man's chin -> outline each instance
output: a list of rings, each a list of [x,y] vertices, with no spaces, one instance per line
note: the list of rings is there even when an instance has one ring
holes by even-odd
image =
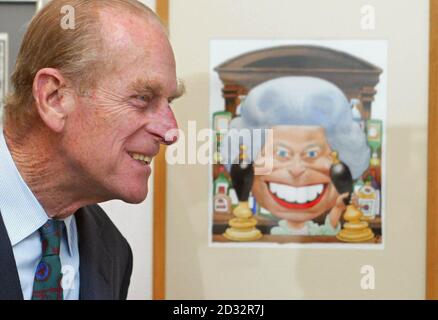
[[[148,190],[146,189],[147,190],[138,191],[127,194],[126,193],[120,196],[119,199],[127,203],[132,204],[138,204],[144,202],[146,199],[148,194]]]

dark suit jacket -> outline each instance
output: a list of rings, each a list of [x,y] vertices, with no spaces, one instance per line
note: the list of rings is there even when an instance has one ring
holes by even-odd
[[[127,241],[117,229],[103,210],[97,205],[93,205],[82,208],[75,213],[78,233],[80,260],[80,300],[113,300],[126,299],[132,270],[132,251]],[[22,300],[23,298],[17,269],[10,241],[2,218],[0,213],[0,300]]]

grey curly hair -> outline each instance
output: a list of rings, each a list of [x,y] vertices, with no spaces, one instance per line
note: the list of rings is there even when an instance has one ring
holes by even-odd
[[[324,128],[328,142],[333,151],[337,151],[340,159],[350,168],[353,178],[357,178],[369,167],[370,151],[365,134],[354,120],[350,105],[346,97],[340,89],[333,84],[320,78],[291,76],[278,78],[262,83],[251,90],[241,105],[241,116],[234,119],[231,123],[229,132],[221,149],[222,161],[228,165],[238,157],[239,148],[228,149],[230,145],[239,145],[240,133],[240,129],[249,129],[252,133],[256,129],[268,129],[278,125],[300,125],[319,126]],[[254,159],[264,145],[263,139],[252,139],[250,158]]]

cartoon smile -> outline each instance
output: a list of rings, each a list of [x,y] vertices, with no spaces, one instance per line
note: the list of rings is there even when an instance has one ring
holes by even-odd
[[[318,184],[299,187],[294,187],[289,185],[270,182],[267,183],[269,192],[274,200],[279,204],[284,207],[290,209],[306,209],[310,208],[314,206],[320,202],[327,188],[326,184]]]

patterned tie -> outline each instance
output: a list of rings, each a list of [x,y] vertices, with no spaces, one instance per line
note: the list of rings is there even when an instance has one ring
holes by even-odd
[[[39,229],[41,237],[42,245],[42,258],[36,269],[33,288],[32,300],[63,300],[63,290],[61,286],[62,275],[61,271],[60,252],[60,242],[62,233],[63,221],[50,220]]]

